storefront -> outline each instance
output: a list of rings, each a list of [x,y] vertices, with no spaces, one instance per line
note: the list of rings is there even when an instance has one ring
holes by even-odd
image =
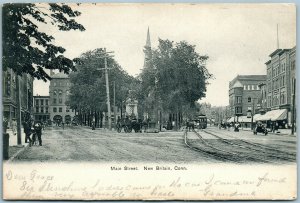
[[[276,109],[278,110],[273,110],[268,112],[257,119],[257,121],[261,121],[267,124],[267,128],[271,128],[271,129],[275,127],[275,126],[279,128],[279,129],[283,129],[288,128],[288,124],[287,117],[288,112],[287,109]]]

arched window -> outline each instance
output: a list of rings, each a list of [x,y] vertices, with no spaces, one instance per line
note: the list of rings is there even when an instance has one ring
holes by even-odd
[[[57,96],[57,90],[54,90],[53,93],[54,96]]]
[[[251,97],[248,97],[248,101],[250,104],[251,101]]]
[[[59,97],[60,96],[62,95],[62,90],[58,90]]]

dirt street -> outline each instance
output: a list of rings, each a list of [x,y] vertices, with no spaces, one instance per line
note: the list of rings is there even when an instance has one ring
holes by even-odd
[[[217,163],[225,161],[200,151],[197,151],[187,147],[184,141],[184,131],[176,132],[144,133],[123,133],[111,132],[101,129],[92,130],[85,127],[70,127],[66,126],[65,129],[57,127],[53,127],[46,129],[43,133],[43,146],[36,146],[28,147],[13,160],[13,162],[26,161],[54,162],[67,161],[67,162],[80,161],[111,162],[155,162],[159,163],[163,162],[186,163]],[[266,136],[256,135],[248,131],[241,131],[237,133],[230,131],[210,127],[204,131],[199,131],[199,134],[216,148],[226,150],[227,146],[223,141],[220,145],[220,140],[209,133],[215,134],[227,140],[237,140],[242,139],[250,142],[262,144],[266,146],[274,147],[292,154],[296,153],[296,137],[287,136],[271,135]],[[201,141],[197,135],[192,132],[188,132],[188,140],[194,146],[200,147]],[[247,159],[247,162],[254,162],[258,160]],[[288,161],[293,162],[293,158]]]

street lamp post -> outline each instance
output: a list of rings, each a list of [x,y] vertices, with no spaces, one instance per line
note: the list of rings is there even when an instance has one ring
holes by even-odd
[[[254,106],[255,107],[254,103],[255,99],[256,99],[258,98],[253,98],[252,106],[251,115],[251,130],[255,129],[254,128],[254,124],[253,124],[255,112]]]

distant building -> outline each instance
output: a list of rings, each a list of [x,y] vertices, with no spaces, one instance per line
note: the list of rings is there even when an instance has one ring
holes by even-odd
[[[44,121],[48,121],[50,118],[49,105],[49,101],[50,97],[48,96],[40,96],[38,95],[33,97],[34,99],[34,105],[33,109],[34,113],[33,112],[34,118],[35,120]]]
[[[9,122],[9,126],[13,118],[16,118],[16,111],[17,107],[16,100],[16,75],[12,69],[6,69],[8,70],[2,72],[2,85],[3,111],[3,115]],[[20,91],[21,113],[21,117],[22,121],[24,121],[26,113],[28,115],[32,113],[33,99],[33,77],[28,74],[23,74],[20,78],[19,76]]]
[[[64,122],[71,122],[75,114],[74,110],[70,109],[70,107],[65,103],[68,101],[68,97],[70,92],[69,89],[71,84],[68,75],[67,75],[63,73],[59,73],[55,74],[51,73],[52,80],[50,81],[49,92],[49,105],[50,119],[55,122],[57,123]]]
[[[258,113],[260,108],[258,104],[259,104],[261,93],[260,84],[266,81],[266,75],[237,75],[233,80],[229,82],[229,103],[230,113],[232,117],[246,116],[248,111],[251,111],[255,113]]]

